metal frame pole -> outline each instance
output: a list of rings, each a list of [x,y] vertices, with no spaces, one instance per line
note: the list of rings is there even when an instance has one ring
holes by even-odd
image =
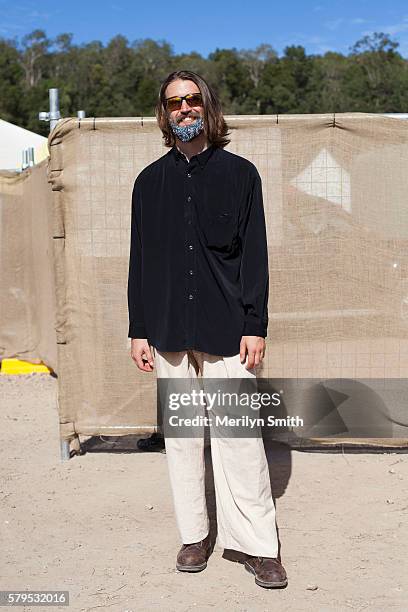
[[[49,90],[49,100],[50,110],[49,114],[50,124],[50,130],[51,132],[61,117],[59,106],[59,91],[56,87]]]
[[[50,122],[50,132],[53,130],[61,116],[59,106],[59,90],[56,88],[50,88],[49,91],[49,106],[50,110],[47,112],[43,112],[45,111],[39,113],[39,120],[46,121]]]

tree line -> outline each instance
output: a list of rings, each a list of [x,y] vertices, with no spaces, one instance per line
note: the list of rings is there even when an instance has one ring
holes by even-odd
[[[280,57],[271,44],[262,44],[254,49],[216,49],[206,58],[194,51],[187,54],[175,54],[171,43],[162,40],[140,39],[130,43],[124,36],[116,35],[106,46],[99,41],[78,45],[72,43],[72,34],[63,33],[51,40],[43,30],[36,30],[19,40],[0,38],[0,118],[45,135],[49,127],[38,120],[38,111],[48,110],[48,88],[59,87],[62,116],[76,116],[77,110],[84,109],[88,116],[153,116],[160,81],[170,72],[179,69],[192,70],[202,75],[218,91],[225,114],[325,113],[330,112],[408,112],[408,62],[398,51],[398,43],[382,32],[363,37],[350,48],[347,55],[336,52],[327,52],[323,55],[309,54],[299,45],[287,46]]]

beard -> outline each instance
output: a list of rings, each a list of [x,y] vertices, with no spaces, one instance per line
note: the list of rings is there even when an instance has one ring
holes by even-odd
[[[198,136],[202,132],[204,128],[204,121],[200,115],[198,118],[190,123],[183,125],[179,125],[179,123],[175,122],[174,123],[170,122],[170,127],[174,134],[178,138],[183,142],[187,142]]]

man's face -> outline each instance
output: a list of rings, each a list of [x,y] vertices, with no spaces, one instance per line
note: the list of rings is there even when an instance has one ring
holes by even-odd
[[[204,118],[203,113],[203,106],[198,106],[190,107],[184,99],[183,99],[181,109],[168,112],[169,120],[174,122],[181,127],[193,124],[198,117]],[[165,96],[166,99],[174,96],[179,96],[181,97],[193,93],[201,93],[199,88],[193,81],[180,79],[172,82],[166,87]]]

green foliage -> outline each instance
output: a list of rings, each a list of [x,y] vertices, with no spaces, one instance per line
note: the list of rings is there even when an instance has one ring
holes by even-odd
[[[20,103],[21,95],[21,84],[23,77],[23,71],[19,61],[19,53],[14,43],[0,40],[0,81],[1,85],[0,92],[0,118],[7,121],[13,121],[20,125],[16,119],[21,111]]]
[[[137,40],[131,43],[121,35],[115,36],[105,47],[99,40],[76,46],[72,41],[72,34],[64,33],[50,40],[43,30],[35,30],[16,42],[0,38],[0,118],[45,135],[48,126],[38,121],[38,111],[48,109],[48,89],[55,86],[59,89],[62,116],[75,116],[78,110],[85,110],[88,116],[153,116],[160,83],[171,71],[183,69],[192,70],[202,75],[218,91],[225,114],[319,113],[352,111],[375,112],[406,112],[408,107],[408,62],[397,52],[398,44],[383,33],[375,33],[356,42],[348,55],[332,52],[321,55],[307,55],[303,46],[288,46],[280,58],[271,45],[264,43],[253,49],[217,49],[205,58],[195,51],[188,54],[175,54],[170,42],[147,39]]]

